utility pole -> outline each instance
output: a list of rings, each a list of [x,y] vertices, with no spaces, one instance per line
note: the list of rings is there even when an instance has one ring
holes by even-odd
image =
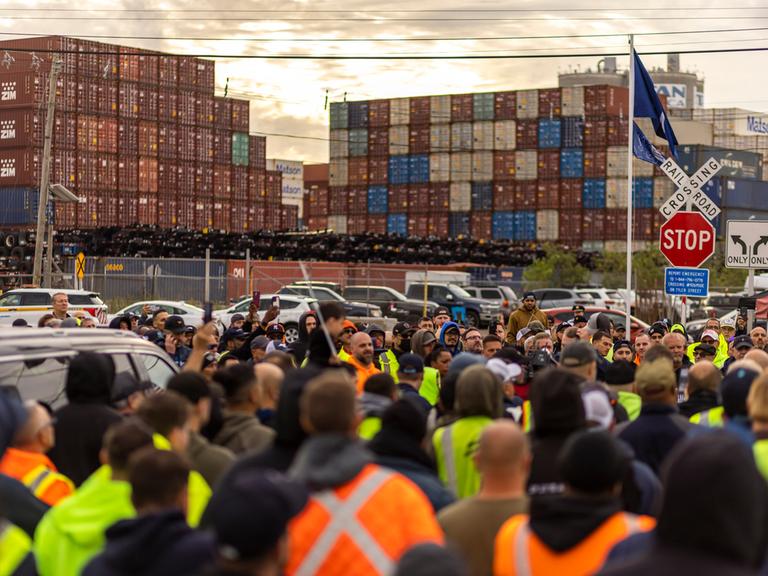
[[[56,83],[61,67],[61,61],[57,55],[53,60],[49,77],[48,100],[47,104],[45,131],[39,198],[35,244],[33,275],[33,284],[40,286],[43,263],[43,249],[49,192],[52,139],[54,124],[56,88]],[[48,251],[48,257],[51,261],[53,257],[52,247],[49,242]]]

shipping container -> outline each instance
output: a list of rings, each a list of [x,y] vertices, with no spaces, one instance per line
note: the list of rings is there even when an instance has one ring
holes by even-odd
[[[212,188],[214,197],[218,199],[230,197],[232,193],[231,180],[232,182],[232,176],[231,172],[232,168],[231,165],[213,164]]]
[[[213,132],[214,144],[214,161],[221,164],[228,164],[232,163],[232,132],[227,129],[215,128]],[[180,130],[179,135],[186,129],[193,132],[193,127],[187,128],[180,126],[179,129]]]
[[[658,176],[653,179],[653,208],[660,208],[675,191],[676,188],[673,182],[665,176]]]
[[[368,154],[372,156],[385,156],[389,154],[389,128],[384,127],[382,128],[369,128],[368,133]],[[336,157],[341,157],[349,155],[348,144],[345,144],[343,138],[349,138],[345,131],[335,131],[340,133],[342,140],[337,146],[335,151]]]
[[[328,229],[328,216],[314,215],[305,218],[305,223],[307,230],[312,231],[317,231],[324,230]]]
[[[454,238],[461,236],[468,236],[470,232],[469,226],[470,222],[469,212],[452,212],[449,214],[448,227],[448,231],[449,237]]]
[[[30,187],[4,187],[0,189],[0,198],[3,208],[0,212],[0,226],[26,225],[30,225],[37,222],[37,215],[39,200],[39,189]]]
[[[120,156],[117,161],[118,179],[118,186],[121,191],[134,192],[138,191],[138,158],[134,156]]]
[[[571,244],[581,244],[583,237],[583,220],[581,210],[578,209],[560,210],[558,217],[558,235],[560,243]]]
[[[561,88],[553,88],[551,89],[547,89],[539,90],[539,116],[542,118],[551,118],[560,116],[562,111],[561,106]]]
[[[518,150],[515,154],[515,178],[518,180],[537,180],[537,150]]]
[[[453,182],[469,182],[472,178],[472,154],[468,152],[457,152],[451,154],[450,175],[450,180]]]
[[[430,213],[448,213],[450,206],[450,184],[446,183],[438,183],[430,185],[431,191],[429,198],[429,207]]]
[[[368,102],[350,102],[348,108],[348,127],[350,130],[355,129],[367,129],[368,125],[369,107]]]
[[[473,211],[470,215],[470,230],[469,232],[473,240],[490,240],[492,237],[492,211],[482,212]]]
[[[585,148],[583,153],[584,161],[584,178],[601,178],[606,176],[607,162],[607,152],[605,148],[597,148],[591,149]]]
[[[409,127],[404,125],[394,125],[389,128],[389,155],[398,155],[407,154],[409,147]]]
[[[450,180],[451,160],[451,155],[447,153],[430,154],[430,182],[446,182]]]
[[[605,116],[592,116],[585,119],[583,131],[583,140],[585,148],[603,148],[607,146],[608,136],[608,118]]]
[[[522,90],[517,92],[516,100],[517,104],[517,119],[536,119],[539,115],[539,101],[538,90]]]
[[[430,150],[433,152],[449,152],[451,149],[451,124],[434,124],[429,127],[430,131]]]
[[[516,150],[517,134],[516,122],[513,120],[503,120],[494,122],[494,150],[505,151]]]
[[[629,131],[627,118],[619,117],[609,117],[607,120],[607,146],[623,146],[626,148],[628,144]]]
[[[178,117],[178,93],[174,88],[166,87],[160,87],[158,91],[158,120],[166,122],[175,122]]]
[[[118,197],[118,208],[120,221],[121,225],[131,225],[139,223],[138,212],[138,196],[134,192],[126,193],[121,192]],[[175,225],[175,212],[173,215],[173,222],[171,226]],[[158,197],[158,210],[160,200]],[[158,224],[160,224],[158,217]]]
[[[560,176],[563,178],[581,178],[583,175],[583,148],[563,148],[560,153]]]
[[[347,234],[347,219],[346,215],[333,215],[335,216],[328,215],[328,229],[332,230],[338,234]]]
[[[429,153],[431,149],[430,142],[430,125],[411,125],[409,132],[409,154],[422,154]],[[411,102],[415,102],[413,98]]]
[[[471,151],[473,147],[473,126],[471,122],[456,122],[451,125],[451,152],[460,152]]]
[[[232,131],[248,132],[250,129],[250,102],[247,100],[232,99]]]
[[[196,171],[194,162],[180,161],[178,163],[178,173],[177,182],[179,197],[186,199],[194,198]]]
[[[486,151],[490,151],[494,150],[495,139],[494,132],[494,123],[491,121],[477,121],[472,124],[473,128],[473,150]]]
[[[537,177],[540,179],[559,179],[560,175],[560,152],[557,150],[539,150],[537,155],[538,157],[538,164]]]
[[[388,211],[388,191],[386,186],[369,186],[367,193],[367,209],[369,214],[386,214]]]
[[[471,182],[471,209],[474,211],[489,211],[493,210],[493,186],[492,182]]]
[[[158,82],[161,86],[175,88],[178,86],[178,57],[176,56],[165,54],[161,54],[158,58]]]
[[[158,160],[158,194],[167,196],[176,194],[178,187],[178,166],[176,162],[162,159]],[[135,164],[135,168],[136,174],[138,169],[138,162],[136,159]],[[133,190],[136,188],[123,188],[121,179],[121,189]],[[125,167],[130,169],[130,164]]]
[[[406,212],[409,208],[409,187],[406,185],[393,185],[388,188],[388,211],[393,212]]]
[[[97,79],[79,78],[77,82],[77,112],[85,114],[95,114],[99,112],[99,87]]]
[[[249,135],[249,165],[254,168],[265,170],[266,164],[266,136],[261,136]]]
[[[158,124],[155,122],[139,121],[138,128],[138,153],[142,156],[158,156]]]
[[[517,93],[513,91],[508,91],[504,92],[496,92],[494,96],[494,117],[497,121],[504,120],[515,120],[517,117]]]
[[[390,105],[389,100],[375,100],[369,102],[369,110],[368,108],[369,118],[368,122],[369,128],[376,127],[388,127],[390,118]]]
[[[249,152],[248,148],[249,144],[249,137],[247,133],[239,132],[233,132],[231,142],[231,160],[233,165],[242,166],[248,166],[249,162]]]
[[[428,183],[430,175],[429,162],[429,154],[417,154],[409,156],[409,183]]]
[[[628,116],[628,89],[624,87],[611,86],[605,85],[584,86],[584,116]]]
[[[369,215],[367,219],[367,223],[366,227],[365,232],[382,235],[387,235],[387,230],[388,220],[386,215]]]
[[[458,95],[451,95],[451,122],[472,122],[474,111],[473,94],[460,94]]]
[[[173,123],[162,122],[158,124],[158,155],[160,158],[175,159],[178,155],[178,136],[177,125]]]
[[[365,214],[358,215],[351,215],[347,217],[347,233],[351,235],[361,235],[366,233],[368,226],[368,220]]]
[[[450,199],[449,203],[451,212],[467,212],[471,210],[471,186],[469,182],[450,182]]]
[[[533,180],[528,180],[526,181],[517,181],[515,188],[515,193],[514,204],[517,210],[525,209],[526,210],[533,210],[537,207],[538,193],[538,182]]]
[[[231,205],[229,200],[216,198],[213,202],[212,213],[212,228],[219,230],[228,231],[231,226]]]
[[[543,118],[539,120],[538,129],[538,147],[542,149],[553,148],[561,148],[561,122],[560,118],[548,119]]]
[[[430,208],[430,199],[431,189],[428,184],[422,184],[418,185],[411,185],[408,189],[408,205],[407,207],[409,212],[420,213],[429,212]]]
[[[515,209],[515,182],[511,180],[504,181],[498,180],[493,183],[493,207],[494,211],[510,211]]]
[[[408,235],[408,215],[403,213],[394,213],[387,216],[387,233],[390,235],[404,236]],[[427,220],[425,216],[423,220]]]
[[[559,207],[560,183],[559,179],[553,179],[551,180],[538,180],[537,185],[537,200],[536,204],[537,208],[547,210],[557,210]]]
[[[476,94],[473,94],[473,119],[476,121],[481,121],[483,120],[490,121],[494,120],[495,97],[495,93],[480,93]]]
[[[375,157],[371,156],[368,160],[369,180],[369,184],[388,184],[388,176],[389,156],[381,156]]]
[[[198,162],[208,163],[213,161],[214,157],[214,136],[212,128],[197,127],[195,131],[196,143],[196,157]]]
[[[390,184],[408,184],[409,180],[410,160],[408,155],[391,155],[388,160],[388,180]]]
[[[409,125],[427,125],[430,123],[431,113],[430,97],[418,97],[410,98],[410,114]]]
[[[515,162],[516,152],[507,151],[505,152],[494,152],[494,159],[493,176],[494,180],[507,180],[515,178]]]
[[[584,86],[576,86],[574,87],[565,87],[561,88],[562,115],[566,116],[583,117],[585,113],[584,102]]]
[[[346,102],[332,102],[329,107],[330,129],[334,130],[341,129],[349,129],[348,118],[348,110],[349,104]],[[231,101],[230,104],[230,120],[231,118]],[[222,125],[217,120],[217,124]],[[225,99],[216,99],[220,101]]]
[[[442,213],[434,214],[429,214],[428,229],[428,235],[434,237],[443,238],[448,237],[450,229],[450,214],[446,212]],[[410,218],[409,220],[409,226],[410,224]]]
[[[397,98],[390,100],[390,126],[402,126],[410,124],[410,98]]]
[[[215,88],[215,61],[202,59],[195,59],[195,62],[197,70],[196,87],[199,92],[203,94],[212,94]]]
[[[348,163],[347,159],[331,159],[329,166],[329,185],[332,187],[343,187],[348,185]]]
[[[156,86],[145,86],[139,85],[137,100],[138,104],[138,118],[144,120],[157,121],[159,116],[159,94]]]
[[[143,192],[158,193],[158,160],[155,158],[139,157],[138,164],[138,192]]]
[[[179,125],[177,136],[178,158],[184,160],[196,160],[197,156],[196,151],[196,132],[195,127],[187,125]]]
[[[195,114],[195,121],[198,126],[210,128],[214,121],[214,98],[212,94],[196,93]]]
[[[440,124],[449,123],[451,120],[451,97],[447,95],[443,95],[439,96],[432,96],[430,99],[430,124]]]
[[[758,153],[736,150],[729,150],[706,146],[680,146],[677,148],[678,154],[678,164],[688,174],[694,174],[711,157],[715,158],[723,166],[717,175],[750,180],[759,180],[762,176],[762,156]]]
[[[537,228],[536,237],[536,241],[557,241],[559,238],[559,215],[557,210],[546,209],[537,211],[536,216],[536,224]]]
[[[600,241],[604,241],[605,237],[605,215],[606,211],[603,209],[584,209],[582,212],[582,227],[583,237],[585,240]]]
[[[538,120],[518,120],[516,126],[516,143],[518,149],[534,149],[538,148]]]
[[[598,179],[588,178],[584,180],[582,195],[582,204],[585,209],[604,209],[606,206],[606,179]]]
[[[179,123],[192,126],[196,124],[196,93],[191,89],[180,89],[178,93],[177,108],[177,118]]]
[[[494,167],[494,161],[493,152],[487,151],[472,152],[472,181],[489,181],[493,179]]]
[[[368,179],[368,157],[356,157],[354,158],[349,158],[348,163],[348,184],[351,186],[367,186],[369,182]]]
[[[627,238],[627,211],[624,209],[605,209],[605,233],[604,240],[621,240]]]

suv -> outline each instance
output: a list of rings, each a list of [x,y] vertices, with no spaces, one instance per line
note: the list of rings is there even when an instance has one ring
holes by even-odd
[[[348,302],[338,293],[326,287],[316,287],[313,282],[311,289],[309,285],[302,285],[292,284],[281,288],[278,292],[279,295],[293,295],[306,298],[314,298],[320,302],[325,302],[332,301],[339,302],[345,309],[347,316],[354,317],[381,317],[382,313],[380,307],[360,302]]]
[[[592,298],[595,306],[608,309],[615,308],[623,309],[625,305],[624,299],[618,291],[610,289],[595,287],[576,287],[576,291],[579,296],[585,298]]]
[[[164,388],[167,382],[178,370],[164,350],[131,332],[102,329],[0,328],[0,390],[13,394],[24,400],[34,399],[44,401],[56,410],[67,403],[65,392],[69,361],[81,351],[95,351],[109,355],[114,362],[116,373],[131,372],[139,382],[148,381],[158,388]]]
[[[573,307],[574,305],[589,306],[595,307],[595,302],[591,296],[582,296],[574,290],[558,288],[553,288],[549,289],[540,289],[532,291],[537,300],[536,304],[541,309]]]
[[[424,299],[410,299],[395,289],[383,286],[348,286],[343,291],[343,297],[376,305],[380,308],[383,316],[393,318],[402,321],[411,320],[415,317],[421,318],[424,314]],[[434,302],[427,301],[427,315],[431,317],[438,304]]]
[[[474,297],[461,287],[450,283],[427,283],[427,297],[441,306],[449,307],[454,318],[461,318],[467,325],[477,327],[488,326],[491,320],[498,317],[501,311],[498,306]],[[424,289],[424,282],[417,282],[409,285],[406,293],[407,297],[415,299],[423,297]]]
[[[463,288],[474,297],[490,302],[500,307],[506,321],[511,313],[515,310],[518,304],[518,299],[516,293],[508,286],[501,285],[497,286],[471,286]]]
[[[0,325],[11,325],[15,319],[21,318],[25,320],[31,325],[36,326],[39,319],[44,315],[52,311],[52,295],[59,293],[65,293],[68,297],[70,311],[83,310],[96,319],[97,323],[106,324],[108,306],[100,299],[100,294],[88,291],[64,289],[28,288],[10,290],[0,297]]]
[[[315,300],[299,297],[287,296],[280,296],[280,312],[276,320],[284,325],[286,342],[291,344],[299,339],[298,329],[300,316],[311,310],[310,304]],[[247,317],[253,297],[247,297],[227,309],[219,310],[213,312],[214,319],[225,331],[231,323],[231,317],[237,312]],[[261,294],[260,299],[259,314],[263,315],[272,305],[272,298],[278,295],[268,294]]]

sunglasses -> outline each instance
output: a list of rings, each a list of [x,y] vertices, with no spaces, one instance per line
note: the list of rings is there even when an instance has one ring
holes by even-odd
[[[702,351],[695,350],[694,353],[694,357],[710,356],[714,357],[714,354],[707,353]]]
[[[354,334],[358,331],[357,330],[351,329],[347,329],[343,330],[343,333],[348,334]]]

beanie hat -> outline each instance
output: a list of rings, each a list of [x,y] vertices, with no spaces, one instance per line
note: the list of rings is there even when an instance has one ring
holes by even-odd
[[[732,419],[735,416],[748,416],[746,402],[753,381],[758,377],[758,373],[745,368],[739,368],[734,371],[727,374],[721,384],[722,401],[725,414]]]
[[[608,365],[607,369],[605,371],[605,383],[611,385],[622,385],[631,384],[634,380],[637,366],[633,363],[623,360],[616,360]]]
[[[534,379],[529,394],[535,423],[534,434],[538,436],[553,434],[568,433],[586,426],[585,413],[580,391],[581,378],[577,375],[562,369],[555,368],[542,371]]]
[[[590,494],[599,494],[609,490],[624,478],[628,464],[628,459],[618,440],[609,432],[600,430],[580,432],[570,437],[563,447],[558,460],[559,471],[565,483],[577,491]]]
[[[413,401],[404,398],[396,401],[387,408],[382,415],[381,419],[382,429],[396,429],[403,433],[417,442],[421,442],[426,435],[427,429],[427,425],[425,416],[421,410],[419,410]]]

